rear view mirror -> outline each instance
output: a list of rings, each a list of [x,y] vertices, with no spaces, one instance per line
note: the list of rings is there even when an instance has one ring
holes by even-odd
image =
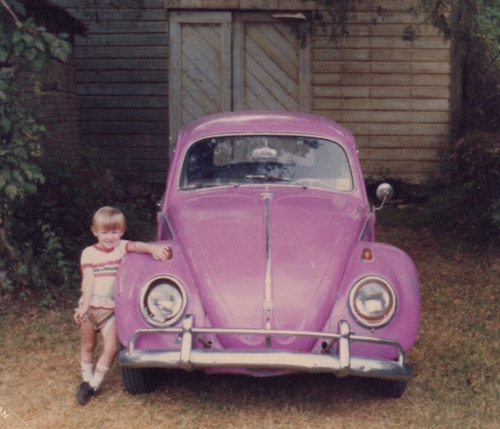
[[[374,206],[374,210],[378,210],[382,209],[386,201],[387,201],[393,197],[394,191],[392,186],[388,183],[383,183],[378,186],[376,191],[376,195],[379,201],[381,201],[381,202],[380,206],[376,208]]]
[[[266,146],[267,147],[262,147],[254,149],[252,152],[252,159],[257,160],[264,160],[273,159],[277,157],[277,150],[270,148]]]

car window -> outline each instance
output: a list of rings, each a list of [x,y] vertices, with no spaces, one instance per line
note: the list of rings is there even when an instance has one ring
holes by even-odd
[[[344,192],[353,190],[353,182],[350,164],[346,153],[342,146],[335,142],[324,139],[311,138],[300,136],[252,135],[250,136],[229,136],[206,139],[194,143],[188,150],[184,160],[179,186],[186,190],[210,186],[240,185],[262,183],[286,184],[307,187],[315,187]]]

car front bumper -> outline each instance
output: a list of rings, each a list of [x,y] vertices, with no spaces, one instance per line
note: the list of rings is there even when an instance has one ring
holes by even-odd
[[[122,350],[119,355],[120,365],[124,367],[141,368],[174,368],[188,370],[198,370],[218,368],[241,368],[257,370],[276,370],[298,372],[333,373],[338,377],[355,376],[406,381],[412,377],[412,368],[405,363],[405,357],[403,349],[397,341],[352,335],[349,324],[345,321],[339,323],[339,334],[333,333],[272,330],[262,329],[227,329],[194,327],[194,317],[188,314],[183,321],[182,327],[161,329],[157,328],[137,330],[132,337],[128,350]],[[337,343],[338,353],[321,352],[315,353],[270,350],[236,350],[214,349],[208,345],[204,348],[193,348],[193,340],[204,334],[227,335],[261,335],[270,340],[273,336],[281,335],[310,337],[329,341],[330,345]],[[360,342],[390,346],[398,351],[398,360],[388,360],[351,356],[350,347],[353,342]],[[173,334],[181,338],[180,350],[138,350],[135,344],[139,336],[152,335]]]

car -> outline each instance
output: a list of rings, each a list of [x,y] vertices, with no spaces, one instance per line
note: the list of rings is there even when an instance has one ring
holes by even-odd
[[[143,254],[132,253],[125,256],[118,272],[115,291],[116,325],[120,345],[119,364],[124,387],[132,394],[148,392],[153,388],[157,370],[201,371],[210,374],[244,374],[257,377],[306,372],[371,378],[381,396],[400,397],[413,374],[405,356],[418,336],[420,315],[420,287],[416,267],[407,253],[391,245],[375,241],[374,225],[377,211],[392,194],[392,186],[382,183],[376,192],[382,202],[377,208],[369,201],[353,134],[332,120],[307,113],[262,111],[218,113],[195,121],[179,133],[171,158],[165,191],[157,217],[158,229],[157,241],[168,245],[171,250],[170,260],[160,261]]]

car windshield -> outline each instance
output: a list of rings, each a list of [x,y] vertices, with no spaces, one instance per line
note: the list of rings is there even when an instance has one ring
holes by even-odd
[[[346,153],[342,146],[330,140],[298,136],[252,135],[250,136],[228,136],[205,139],[194,143],[187,152],[182,170],[179,186],[184,190],[215,186],[236,186],[261,183],[285,184],[307,188],[312,187],[344,192],[353,190],[353,180],[349,161]]]

